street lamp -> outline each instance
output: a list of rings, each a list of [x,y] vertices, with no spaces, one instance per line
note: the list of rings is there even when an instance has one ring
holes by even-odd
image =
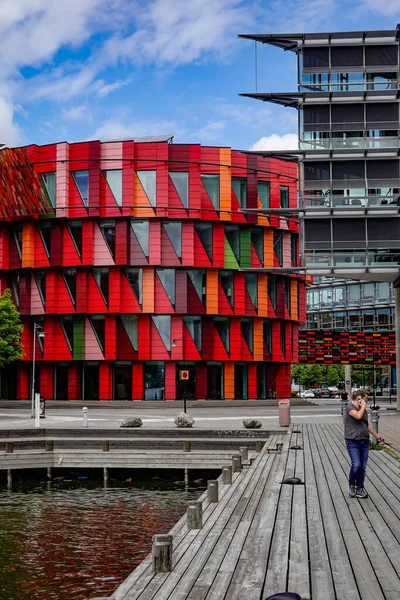
[[[33,327],[33,349],[32,372],[32,378],[31,401],[31,418],[35,418],[35,371],[36,349],[36,335],[39,339],[43,339],[45,336],[42,326],[34,322]]]
[[[183,394],[184,408],[184,413],[186,413],[187,407],[187,382],[189,378],[189,374],[187,370],[184,369],[179,372],[179,379],[184,382]],[[184,337],[180,337],[178,338],[173,340],[171,345],[172,347],[176,347],[177,346],[177,342],[182,341],[183,341]],[[184,353],[183,356],[183,365],[185,368],[185,362]]]

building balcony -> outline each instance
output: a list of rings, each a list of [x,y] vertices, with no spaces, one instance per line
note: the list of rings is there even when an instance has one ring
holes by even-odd
[[[325,216],[337,214],[339,217],[343,212],[347,215],[351,214],[357,216],[360,212],[363,214],[386,214],[384,215],[394,214],[398,215],[400,207],[400,196],[398,193],[389,195],[370,195],[350,196],[328,195],[323,194],[317,195],[299,194],[299,206],[310,216]]]
[[[345,139],[339,138],[330,138],[314,140],[300,140],[299,146],[301,150],[313,151],[326,150],[358,150],[381,149],[398,149],[400,146],[400,140],[398,136],[394,137],[373,137],[349,138]]]

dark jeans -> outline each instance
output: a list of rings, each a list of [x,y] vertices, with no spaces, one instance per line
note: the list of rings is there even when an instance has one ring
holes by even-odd
[[[349,475],[349,485],[363,488],[364,484],[365,476],[369,450],[369,440],[346,440],[346,445],[352,464]]]

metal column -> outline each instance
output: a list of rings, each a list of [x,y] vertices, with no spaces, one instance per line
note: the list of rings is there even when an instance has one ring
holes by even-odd
[[[397,411],[400,411],[400,396],[399,392],[400,372],[400,287],[396,287],[394,290],[395,294],[395,318],[396,332],[395,336],[396,344],[396,387],[397,407]]]
[[[351,397],[351,390],[352,386],[351,377],[351,365],[347,364],[346,366],[345,364],[345,389],[348,395],[349,400]]]

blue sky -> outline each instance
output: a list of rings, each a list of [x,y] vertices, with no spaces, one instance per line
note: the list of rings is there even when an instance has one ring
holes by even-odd
[[[262,147],[269,150],[295,145],[296,111],[238,97],[238,92],[254,92],[254,42],[236,39],[238,33],[257,33],[381,29],[394,29],[400,16],[400,0],[0,0],[0,141],[12,145],[93,139],[108,139],[167,133],[174,133],[176,142],[231,146],[235,148]],[[258,91],[276,91],[295,90],[296,64],[294,55],[272,47],[259,45]]]

